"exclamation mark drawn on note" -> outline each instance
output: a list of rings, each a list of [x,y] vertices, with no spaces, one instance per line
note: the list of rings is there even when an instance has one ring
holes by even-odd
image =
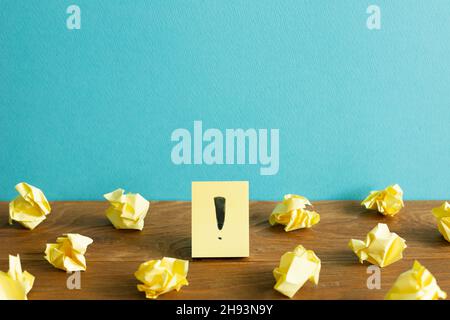
[[[221,231],[224,225],[225,219],[225,205],[226,199],[223,197],[214,197],[215,210],[216,212],[217,228]],[[221,240],[223,239],[219,235],[218,239]]]

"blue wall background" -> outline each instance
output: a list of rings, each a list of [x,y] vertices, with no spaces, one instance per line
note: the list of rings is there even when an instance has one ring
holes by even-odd
[[[43,2],[20,0],[0,0],[0,199],[9,200],[16,195],[13,185],[23,180],[42,188],[49,199],[101,199],[103,194],[119,187],[142,194],[149,199],[189,199],[191,180],[250,180],[252,199],[280,199],[284,193],[299,193],[314,199],[361,199],[370,191],[397,182],[403,187],[407,199],[450,199],[450,6],[447,0],[413,1],[343,1],[193,0],[189,1],[49,0]],[[280,128],[280,170],[276,176],[259,176],[259,166],[175,166],[171,161],[171,132],[177,128],[192,128],[193,120],[202,120],[204,128]],[[366,28],[366,8],[371,4],[380,5],[382,15],[382,30],[372,32]],[[70,31],[66,27],[66,8],[74,2],[82,11],[82,29]]]

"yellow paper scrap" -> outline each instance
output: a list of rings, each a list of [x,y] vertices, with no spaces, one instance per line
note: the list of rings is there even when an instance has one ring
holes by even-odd
[[[135,274],[136,279],[142,282],[144,284],[138,284],[137,289],[141,292],[146,292],[146,298],[155,299],[160,295],[173,290],[179,291],[181,287],[188,284],[187,278],[188,268],[188,261],[167,257],[160,260],[151,260],[141,264]]]
[[[68,234],[57,238],[56,243],[46,244],[45,259],[51,263],[56,268],[71,272],[76,271],[86,271],[86,260],[84,256],[88,246],[94,241],[90,238],[79,234]]]
[[[371,263],[383,267],[391,264],[401,259],[403,250],[407,247],[404,239],[399,236],[395,233],[390,232],[388,227],[386,224],[378,223],[376,227],[374,228],[367,234],[365,242],[360,240],[351,239],[348,245],[358,257],[360,262],[362,263],[366,260]]]
[[[25,227],[32,230],[44,220],[51,210],[50,206],[43,192],[40,189],[23,182],[16,185],[15,187],[19,194],[9,205],[9,222],[11,225],[13,220],[16,221]]]
[[[32,288],[34,281],[35,277],[26,271],[22,272],[22,269],[19,255],[15,256],[9,255],[9,269],[8,273],[0,271],[0,300],[27,300],[27,295]]]
[[[133,229],[142,230],[144,226],[144,219],[149,208],[149,202],[140,195],[131,193],[125,194],[123,189],[118,189],[103,196],[110,202],[110,206],[106,211],[106,215],[116,229]]]
[[[308,210],[307,206],[312,206],[308,199],[302,196],[290,194],[286,194],[284,198],[283,202],[278,204],[273,211],[269,219],[269,223],[272,225],[279,224],[285,225],[285,232],[303,228],[309,228],[316,224],[320,221],[320,215],[316,212],[312,210]]]
[[[450,203],[446,202],[444,202],[441,206],[433,209],[432,211],[437,220],[438,228],[440,232],[444,237],[446,240],[450,242]]]
[[[295,294],[304,284],[308,280],[312,281],[313,283],[317,285],[319,281],[319,275],[321,267],[321,261],[312,250],[306,250],[301,244],[295,248],[293,252],[286,252],[281,258],[279,266],[273,270],[273,274],[276,280],[276,283],[274,289],[287,296],[291,299]]]
[[[445,299],[447,296],[446,292],[442,291],[438,285],[436,280],[432,274],[423,266],[418,261],[414,261],[413,268],[403,273],[399,276],[390,290],[385,297],[386,300],[430,300]]]
[[[365,206],[367,209],[376,210],[384,215],[389,216],[393,216],[399,212],[404,206],[403,197],[403,192],[401,187],[397,184],[386,187],[386,189],[378,191],[371,191],[370,195],[366,199],[362,201],[361,205]]]

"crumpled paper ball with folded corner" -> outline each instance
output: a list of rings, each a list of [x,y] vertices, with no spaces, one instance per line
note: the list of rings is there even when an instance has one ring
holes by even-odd
[[[302,196],[291,194],[284,195],[283,201],[277,205],[270,216],[269,221],[270,225],[280,224],[284,225],[286,232],[303,228],[309,228],[316,224],[320,221],[320,216],[317,212],[308,209],[313,207],[312,206],[309,200]]]
[[[142,282],[144,284],[138,284],[137,289],[141,292],[145,292],[146,298],[155,299],[160,295],[174,290],[179,291],[181,287],[188,284],[187,277],[189,262],[186,260],[177,259],[168,257],[165,257],[160,260],[151,260],[141,264],[135,274],[136,279]]]
[[[106,215],[116,229],[131,229],[142,230],[144,226],[144,218],[146,217],[150,204],[147,200],[137,193],[135,194],[131,193],[125,194],[123,189],[118,189],[103,196],[110,202],[110,205],[106,211]]]
[[[91,238],[78,234],[70,234],[70,233],[57,238],[56,243],[51,243],[46,245],[45,256],[46,260],[55,267],[69,272],[80,271],[85,271],[87,267],[86,260],[84,255],[86,252],[88,246],[94,242]]]
[[[423,266],[417,261],[415,261],[411,269],[401,274],[397,279],[394,284],[385,297],[386,300],[429,300],[446,299],[447,295],[446,292],[442,291],[433,275]]]
[[[9,223],[12,224],[14,220],[26,228],[33,229],[46,219],[46,216],[51,212],[51,208],[43,192],[37,188],[24,182],[16,184],[15,188],[19,194],[9,205]]]
[[[403,196],[403,191],[399,185],[395,184],[387,187],[386,189],[377,191],[371,191],[368,197],[361,202],[361,206],[362,205],[371,210],[376,210],[382,214],[391,217],[395,215],[404,207]]]
[[[436,218],[439,232],[440,232],[445,239],[450,242],[450,203],[446,202],[445,202],[439,207],[435,208],[432,210],[433,214]]]
[[[319,281],[319,276],[321,268],[321,261],[312,250],[306,250],[302,245],[298,245],[292,252],[286,252],[281,258],[279,266],[272,271],[276,281],[274,289],[287,296],[291,299],[304,284],[308,280],[317,285]]]
[[[0,271],[0,300],[27,300],[27,295],[32,288],[34,283],[35,277],[26,271],[22,271],[22,269],[19,255],[15,256],[9,255],[9,270],[7,273]]]
[[[371,230],[367,235],[365,241],[353,239],[351,239],[348,245],[358,257],[359,261],[362,263],[366,260],[371,263],[378,266],[383,267],[387,266],[401,259],[403,250],[406,248],[406,241],[395,233],[390,232],[388,227],[386,224],[378,223],[376,227]]]

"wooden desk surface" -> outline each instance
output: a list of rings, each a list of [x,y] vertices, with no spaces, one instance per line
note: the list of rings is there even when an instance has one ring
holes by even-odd
[[[240,259],[190,259],[190,202],[152,202],[143,231],[115,230],[103,214],[108,204],[104,202],[52,202],[52,212],[44,222],[32,231],[24,229],[18,224],[8,226],[8,203],[0,202],[0,270],[8,271],[8,254],[20,254],[23,268],[37,277],[28,299],[145,299],[143,293],[137,291],[136,286],[138,282],[133,275],[139,264],[147,260],[168,256],[190,260],[188,278],[190,285],[182,288],[179,293],[173,292],[163,295],[159,299],[288,299],[272,289],[274,282],[272,271],[277,265],[282,254],[300,244],[315,251],[322,262],[319,286],[308,283],[296,294],[295,299],[382,299],[400,273],[410,268],[416,258],[433,273],[442,289],[450,294],[450,245],[439,233],[430,209],[440,205],[443,201],[408,201],[405,208],[394,218],[387,218],[375,212],[367,211],[356,201],[320,201],[312,203],[321,215],[321,222],[312,228],[285,233],[282,226],[271,227],[267,221],[275,202],[252,202],[250,206],[250,258]],[[408,247],[404,252],[404,259],[382,269],[381,290],[369,290],[366,285],[368,264],[361,265],[347,245],[350,238],[364,239],[366,234],[379,222],[387,223],[390,229],[406,239]],[[81,274],[81,290],[68,290],[66,286],[67,274],[51,266],[43,257],[46,242],[54,242],[62,233],[79,233],[93,238],[94,242],[87,250],[88,270]]]

